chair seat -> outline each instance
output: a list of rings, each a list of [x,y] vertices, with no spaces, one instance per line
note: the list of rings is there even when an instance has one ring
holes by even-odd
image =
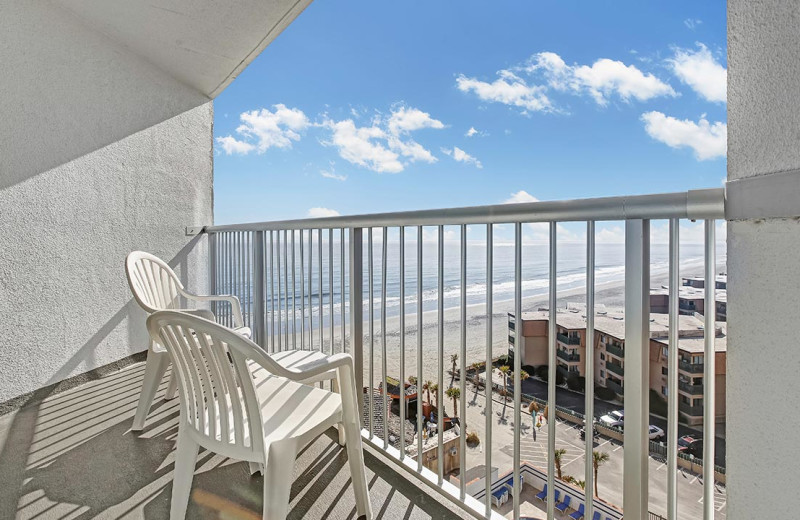
[[[319,361],[323,361],[330,356],[319,351],[301,350],[286,350],[281,352],[277,352],[269,355],[283,367],[301,370],[306,370]],[[336,377],[335,371],[330,371],[311,379],[303,382],[308,383],[333,379]]]
[[[339,394],[308,385],[291,381],[271,374],[261,366],[251,362],[250,369],[253,376],[257,396],[261,409],[265,435],[265,443],[290,438],[301,438],[308,434],[317,435],[332,425],[341,421],[342,407],[341,398]]]

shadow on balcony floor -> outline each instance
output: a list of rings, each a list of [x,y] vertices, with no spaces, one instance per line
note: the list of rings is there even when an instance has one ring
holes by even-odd
[[[75,519],[168,518],[174,459],[174,442],[177,435],[178,400],[163,401],[159,395],[143,432],[135,434],[129,430],[138,397],[144,365],[138,364],[68,391],[29,404],[17,412],[0,417],[0,519]],[[324,519],[356,519],[354,500],[346,454],[337,444],[332,430],[301,451],[291,476],[293,480],[289,518]],[[246,465],[202,450],[199,457],[187,519],[261,519],[262,478],[250,476]],[[368,451],[364,454],[375,519],[397,519],[459,518],[458,511],[449,509]],[[166,378],[161,389],[161,395],[166,387]]]

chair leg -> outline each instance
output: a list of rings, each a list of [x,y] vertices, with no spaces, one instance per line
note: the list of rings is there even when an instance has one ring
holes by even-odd
[[[249,467],[250,475],[252,476],[260,472],[260,473],[264,474],[263,464],[256,462],[251,462],[253,461],[249,462]]]
[[[176,454],[171,504],[170,520],[185,520],[197,458],[199,446],[190,435],[184,432],[183,428],[179,427]]]
[[[343,423],[337,424],[338,438],[338,444],[343,447],[346,445],[346,437],[345,428]],[[331,390],[336,393],[341,393],[338,382],[338,377],[331,380]]]
[[[295,442],[291,441],[272,443],[269,448],[264,469],[263,494],[263,520],[285,520],[287,515],[292,481],[291,475],[295,462],[297,451]]]
[[[175,375],[174,371],[170,373],[170,377],[167,389],[165,395],[164,399],[169,400],[174,399],[177,395],[177,379]]]
[[[357,514],[368,520],[372,520],[372,512],[363,457],[361,433],[361,427],[354,387],[354,379],[348,367],[338,369],[337,378],[341,385],[342,394],[343,424],[347,440],[346,447],[356,501]]]
[[[156,352],[149,350],[147,357],[144,378],[137,408],[132,427],[132,431],[142,431],[146,418],[153,401],[159,385],[170,363],[169,356],[166,352]]]

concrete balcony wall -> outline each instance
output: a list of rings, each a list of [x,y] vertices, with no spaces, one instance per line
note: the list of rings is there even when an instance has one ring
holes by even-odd
[[[751,218],[729,222],[727,240],[728,265],[727,448],[727,513],[730,520],[794,516],[800,507],[800,479],[795,458],[785,454],[797,452],[797,433],[800,428],[800,416],[781,412],[800,395],[800,380],[797,376],[800,353],[797,348],[797,301],[800,294],[800,262],[796,259],[800,245],[800,220],[793,218]],[[756,177],[768,178],[784,171],[800,169],[800,107],[796,87],[800,82],[800,3],[793,0],[730,0],[728,4],[728,181]],[[768,208],[770,200],[758,202]],[[789,338],[783,342],[773,338]]]
[[[124,256],[133,249],[144,249],[165,258],[178,270],[186,285],[199,292],[207,291],[205,238],[185,236],[184,226],[212,223],[212,105],[208,97],[184,85],[49,2],[17,2],[0,0],[0,63],[4,64],[0,80],[0,215],[0,313],[3,317],[3,332],[0,336],[0,408],[24,402],[26,393],[119,360],[146,349],[148,342],[144,328],[144,317],[130,297],[123,270]]]

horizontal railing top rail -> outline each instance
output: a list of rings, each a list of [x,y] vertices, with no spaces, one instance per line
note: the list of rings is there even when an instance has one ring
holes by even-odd
[[[346,216],[210,226],[204,228],[204,232],[289,230],[298,229],[330,229],[399,226],[451,225],[521,222],[577,221],[606,221],[636,219],[666,219],[673,218],[706,219],[724,218],[724,189],[716,188],[673,193],[524,203],[493,205]]]

